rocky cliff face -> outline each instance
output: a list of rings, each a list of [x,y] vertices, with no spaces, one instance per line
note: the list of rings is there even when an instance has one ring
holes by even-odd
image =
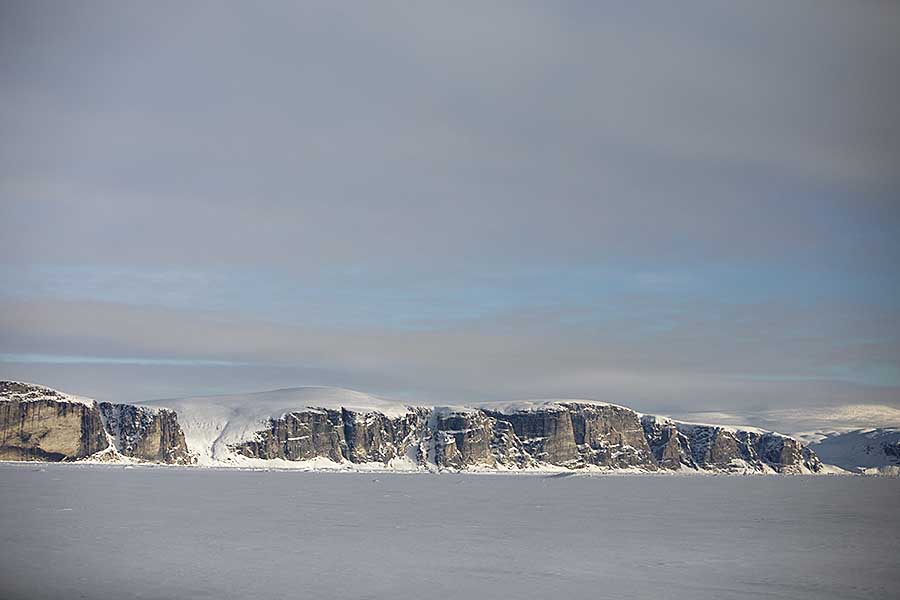
[[[689,438],[678,430],[674,421],[649,415],[644,415],[641,420],[647,441],[657,463],[660,468],[672,470],[679,470],[683,468],[697,469],[697,465],[694,461]]]
[[[107,431],[113,440],[117,451],[123,456],[135,458],[146,461],[173,464],[189,464],[192,460],[175,412],[167,409],[138,406],[126,404],[115,404],[103,402],[98,405]]]
[[[233,447],[235,451],[244,456],[263,459],[273,459],[278,458],[292,461],[305,460],[317,457],[325,457],[338,462],[343,458],[342,447],[345,445],[340,411],[330,410],[305,410],[286,414],[279,418],[270,420],[268,428],[258,433],[255,440],[248,441]]]
[[[525,468],[537,466],[537,462],[528,452],[519,438],[510,422],[479,409],[438,407],[434,410],[430,422],[430,433],[424,444],[431,449],[426,461],[438,468],[466,469],[471,467],[501,468]]]
[[[539,409],[525,409],[512,411],[508,414],[501,412],[489,412],[493,417],[510,422],[514,433],[521,442],[526,452],[536,461],[561,466],[577,466],[579,455],[575,443],[575,437],[571,415],[568,409],[561,405],[548,405]]]
[[[21,460],[60,461],[84,458],[107,448],[108,443],[99,411],[95,403],[79,399],[41,386],[5,381],[0,383],[0,460]]]
[[[256,438],[233,446],[233,450],[239,454],[250,458],[271,459],[277,458],[292,461],[307,460],[318,457],[324,457],[336,462],[345,460],[356,463],[377,462],[386,464],[393,459],[407,456],[412,448],[418,461],[421,453],[418,447],[425,435],[428,413],[426,409],[410,409],[405,416],[393,417],[377,412],[359,412],[343,408],[339,410],[309,408],[288,413],[276,419],[270,419],[265,429],[256,434]]]
[[[624,468],[635,467],[653,471],[658,467],[646,439],[637,413],[624,407],[596,403],[558,402],[532,408],[514,410],[507,414],[496,412],[491,414],[496,418],[509,422],[528,454],[537,461],[570,468],[582,468],[586,466],[596,466],[608,468]]]
[[[653,416],[647,415],[642,418],[643,428],[653,454],[660,467],[668,469],[686,468],[730,472],[764,472],[789,473],[816,472],[821,470],[821,464],[815,454],[796,440],[776,433],[707,425],[688,424]]]
[[[57,461],[87,458],[104,451],[107,459],[120,455],[153,462],[187,464],[191,461],[183,433],[178,425],[177,416],[173,411],[122,404],[98,403],[37,385],[17,382],[0,382],[0,460],[34,460]]]
[[[479,408],[380,408],[384,403],[353,409],[338,405],[298,408],[261,422],[266,413],[233,425],[232,416],[240,414],[240,407],[213,411],[217,417],[191,416],[198,437],[186,438],[175,410],[121,404],[97,403],[28,384],[0,381],[0,460],[66,460],[87,457],[108,447],[110,439],[116,452],[108,452],[113,459],[122,456],[153,462],[188,465],[209,443],[226,450],[225,455],[214,458],[210,464],[241,464],[240,458],[295,461],[326,458],[337,463],[378,463],[393,469],[403,460],[404,467],[437,470],[557,468],[578,469],[697,470],[719,472],[784,473],[818,472],[822,467],[814,452],[793,438],[759,430],[684,423],[638,413],[625,407],[589,401],[554,401]],[[354,400],[365,403],[369,398],[354,391]],[[178,408],[191,413],[189,405]],[[333,400],[333,389],[325,397]]]
[[[410,457],[420,463],[423,459],[423,441],[427,434],[428,426],[429,410],[422,408],[411,409],[402,417],[390,417],[378,412],[361,412],[342,409],[342,419],[344,438],[346,449],[343,454],[346,459],[356,463],[369,462],[387,463],[394,458]]]

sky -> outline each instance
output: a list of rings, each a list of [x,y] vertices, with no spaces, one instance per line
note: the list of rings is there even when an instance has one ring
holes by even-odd
[[[427,404],[556,397],[605,399],[649,412],[748,415],[850,405],[900,405],[900,5],[890,2],[638,2],[510,2],[246,3],[8,2],[0,12],[0,377],[31,381],[102,399],[127,401],[310,385],[342,386]]]

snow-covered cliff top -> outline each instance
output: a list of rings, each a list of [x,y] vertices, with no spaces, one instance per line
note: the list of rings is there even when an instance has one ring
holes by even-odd
[[[357,391],[332,387],[297,387],[255,393],[193,397],[152,401],[149,405],[169,408],[175,410],[189,448],[198,453],[200,464],[212,463],[232,453],[229,447],[237,443],[253,439],[270,419],[277,419],[287,413],[307,410],[326,409],[339,410],[343,408],[357,412],[378,412],[392,417],[405,415],[411,409],[402,403]]]
[[[596,400],[582,399],[550,398],[552,399],[534,399],[506,402],[486,403],[479,405],[479,408],[504,414],[510,414],[520,412],[530,412],[540,410],[564,410],[566,404],[580,404],[611,407],[627,410],[634,412],[633,409],[615,404]]]
[[[679,420],[664,416],[640,414],[643,421],[652,420],[655,424],[663,426],[668,425],[674,425],[683,430],[686,430],[695,427],[712,428],[733,433],[740,431],[744,431],[752,433],[763,434],[770,433],[790,437],[790,436],[773,431],[747,425],[736,425],[716,423],[704,423]]]
[[[16,381],[0,381],[0,401],[26,402],[48,400],[59,402],[75,403],[90,406],[95,406],[95,401],[89,398],[68,394],[43,386],[31,383]]]
[[[409,411],[409,407],[404,403],[349,389],[333,387],[308,386],[253,393],[192,397],[151,401],[146,404],[179,410],[187,407],[204,408],[225,408],[277,418],[286,413],[306,409],[329,409],[338,410],[342,408],[356,412],[379,412],[388,416],[401,416]]]

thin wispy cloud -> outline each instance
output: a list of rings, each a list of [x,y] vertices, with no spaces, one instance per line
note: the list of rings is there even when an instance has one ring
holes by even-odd
[[[184,358],[177,359],[173,358],[105,357],[77,355],[31,354],[15,354],[1,353],[0,362],[16,364],[63,365],[125,365],[148,366],[214,366],[218,367],[229,366],[250,366],[254,363],[245,363],[233,361]]]

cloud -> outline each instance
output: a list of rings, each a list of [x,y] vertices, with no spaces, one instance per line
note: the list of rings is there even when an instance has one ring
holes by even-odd
[[[653,24],[628,6],[560,8],[518,3],[487,8],[391,5],[350,9],[328,5],[178,9],[104,6],[102,20],[88,7],[78,11],[13,3],[7,9],[6,64],[0,119],[11,143],[3,144],[1,200],[10,229],[0,250],[19,261],[183,263],[325,263],[385,260],[469,261],[486,254],[511,260],[671,255],[744,257],[855,256],[857,265],[887,251],[897,256],[897,241],[868,222],[898,224],[896,201],[900,129],[895,7],[830,5],[817,11],[775,5],[752,10],[707,6],[693,14],[661,8]],[[847,244],[835,229],[854,235]]]
[[[345,328],[265,322],[232,313],[212,313],[95,303],[26,302],[2,304],[0,332],[4,348],[16,349],[15,354],[108,357],[110,364],[122,356],[152,366],[215,365],[227,363],[239,364],[246,389],[252,381],[262,389],[275,385],[265,377],[276,371],[278,385],[318,384],[341,385],[420,401],[465,402],[517,399],[525,397],[584,397],[615,401],[646,410],[756,408],[855,401],[897,403],[897,378],[877,386],[847,380],[819,365],[823,351],[837,342],[823,331],[818,335],[781,336],[759,329],[757,320],[779,327],[756,306],[710,322],[698,318],[636,336],[632,320],[619,318],[593,325],[571,324],[546,313],[513,315],[459,323],[449,328],[407,329],[373,325]],[[146,399],[159,384],[138,377],[117,393],[136,394],[139,387]],[[791,315],[784,317],[795,327],[821,328],[818,318],[803,324]],[[742,374],[749,364],[767,377],[752,377]],[[2,370],[14,377],[20,365],[6,363]],[[879,360],[877,356],[856,356],[865,364]],[[798,372],[809,375],[802,379],[791,377]]]
[[[858,401],[896,394],[900,303],[895,273],[900,256],[900,105],[898,7],[889,3],[656,6],[653,19],[632,5],[514,3],[345,6],[326,3],[208,6],[85,4],[76,7],[7,2],[0,20],[0,251],[3,279],[0,352],[180,364],[1,365],[5,371],[63,376],[91,384],[90,371],[115,380],[115,394],[201,384],[181,367],[191,363],[225,383],[324,383],[454,400],[550,395],[611,396],[648,405],[722,409],[739,405]],[[168,371],[178,375],[164,382],[140,374]],[[215,361],[239,363],[230,373]]]

